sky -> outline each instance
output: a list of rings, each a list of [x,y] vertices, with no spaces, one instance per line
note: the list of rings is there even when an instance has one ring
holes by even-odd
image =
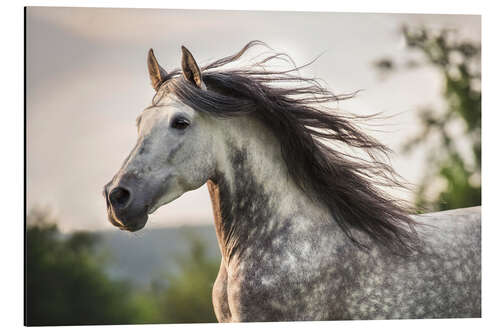
[[[399,153],[402,143],[418,131],[417,114],[419,108],[425,106],[442,107],[441,93],[442,83],[437,72],[431,68],[422,68],[397,74],[383,81],[372,66],[374,61],[387,55],[401,60],[408,54],[399,30],[402,24],[414,26],[424,25],[438,29],[444,27],[458,30],[461,36],[477,41],[481,40],[481,22],[479,16],[459,15],[361,14],[338,13],[141,9],[117,9],[29,7],[26,16],[27,207],[49,207],[59,219],[61,231],[116,229],[107,221],[105,202],[101,193],[103,185],[110,180],[134,145],[137,137],[135,119],[150,102],[154,92],[151,87],[146,65],[147,49],[153,48],[160,63],[166,70],[180,67],[181,45],[185,45],[201,65],[237,51],[250,40],[260,39],[277,51],[288,53],[299,66],[322,54],[319,59],[301,72],[304,76],[319,77],[336,93],[346,93],[363,89],[356,98],[339,103],[342,110],[361,115],[382,112],[387,115],[397,115],[383,125],[383,131],[368,132],[397,152],[392,157],[393,167],[409,182],[418,183],[425,167],[424,150],[419,150],[410,156]],[[159,209],[150,219],[146,228],[212,223],[212,212],[207,190],[204,186]],[[411,198],[408,194],[401,194],[405,200]]]

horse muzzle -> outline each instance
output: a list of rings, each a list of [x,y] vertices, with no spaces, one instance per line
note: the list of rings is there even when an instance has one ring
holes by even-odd
[[[110,182],[104,186],[103,194],[106,200],[108,218],[111,223],[121,229],[133,232],[142,229],[145,225],[148,219],[148,215],[149,205],[142,194],[135,178],[133,177],[121,177],[120,181],[116,182]]]

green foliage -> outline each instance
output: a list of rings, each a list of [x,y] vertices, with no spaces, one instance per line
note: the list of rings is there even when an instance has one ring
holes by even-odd
[[[180,272],[176,274],[167,274],[168,287],[163,287],[157,282],[152,289],[160,290],[158,301],[162,313],[162,317],[166,322],[177,323],[199,323],[216,322],[216,318],[213,310],[211,292],[212,294],[212,288],[218,272],[219,266],[216,261],[207,257],[205,245],[193,234],[188,233],[186,238],[189,240],[190,248],[189,255],[182,257],[178,257],[177,261],[180,268]]]
[[[216,322],[211,299],[211,292],[218,270],[218,265],[215,260],[207,257],[205,244],[196,235],[188,233],[186,239],[190,246],[189,254],[178,258],[179,269],[177,274],[166,272],[163,279],[153,282],[149,289],[135,288],[130,282],[111,280],[105,272],[105,266],[111,258],[107,258],[97,251],[99,240],[96,234],[85,232],[75,232],[66,237],[58,231],[57,221],[51,218],[47,211],[33,209],[27,217],[26,278],[26,324],[30,326],[61,325],[175,323]]]
[[[419,112],[421,132],[406,142],[402,150],[408,153],[418,146],[425,146],[427,150],[427,167],[418,188],[416,199],[416,205],[427,210],[442,210],[481,205],[481,79],[480,60],[481,48],[480,44],[460,39],[457,33],[445,29],[435,32],[424,27],[412,29],[403,26],[402,32],[411,54],[417,54],[421,56],[418,60],[410,59],[400,68],[392,59],[380,59],[374,64],[382,74],[387,75],[399,69],[410,69],[422,66],[432,66],[441,76],[443,80],[442,96],[446,104],[445,109],[422,108]],[[430,195],[431,189],[438,184],[443,184],[436,195]]]
[[[128,283],[112,281],[107,277],[102,268],[103,264],[93,250],[97,240],[95,236],[89,233],[78,232],[65,239],[58,231],[55,221],[51,220],[47,212],[37,211],[32,211],[28,217],[26,259],[26,324],[31,326],[50,325],[121,324],[130,323],[135,311],[129,302],[130,292]]]

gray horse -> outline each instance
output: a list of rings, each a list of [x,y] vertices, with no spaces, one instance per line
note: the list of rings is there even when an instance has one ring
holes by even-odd
[[[236,54],[220,59],[200,68],[190,52],[182,46],[182,68],[167,72],[158,63],[151,49],[148,55],[148,67],[152,84],[156,92],[152,102],[137,119],[138,141],[122,167],[104,189],[110,223],[122,229],[135,232],[145,226],[149,214],[185,193],[207,183],[213,206],[216,233],[222,257],[219,273],[213,288],[213,306],[219,322],[311,320],[481,317],[480,207],[411,217],[406,207],[380,190],[380,185],[401,186],[398,176],[386,161],[387,148],[358,129],[355,124],[361,117],[343,115],[328,105],[351,95],[334,95],[314,80],[298,76],[296,67],[285,71],[269,71],[263,66],[284,56],[275,53],[245,68],[221,69],[240,58],[250,48],[263,43],[252,41]],[[347,154],[342,145],[366,154]]]

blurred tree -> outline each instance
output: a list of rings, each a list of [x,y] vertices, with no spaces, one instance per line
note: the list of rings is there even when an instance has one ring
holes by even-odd
[[[55,325],[124,324],[133,322],[138,311],[130,301],[130,289],[128,283],[111,281],[104,272],[102,259],[95,253],[94,248],[99,239],[93,234],[81,232],[74,233],[68,238],[63,236],[58,232],[57,221],[51,218],[49,212],[37,209],[31,211],[27,218],[26,251],[26,288],[25,292],[26,324],[30,326]]]
[[[411,69],[426,65],[434,67],[443,78],[443,88],[442,95],[446,104],[444,109],[423,108],[418,112],[422,129],[420,133],[406,142],[402,151],[408,153],[418,146],[426,145],[427,149],[427,167],[424,171],[424,176],[418,187],[415,201],[418,208],[426,210],[442,210],[481,205],[481,44],[460,39],[457,32],[444,29],[436,32],[424,27],[410,28],[404,25],[402,32],[408,49],[421,56],[419,59],[410,58],[400,66],[392,58],[383,58],[375,62],[375,66],[384,77],[400,69]],[[436,195],[430,195],[431,190],[435,191],[437,184],[441,185]]]
[[[27,326],[66,325],[176,323],[216,322],[211,299],[211,292],[218,270],[217,260],[210,258],[207,254],[206,247],[202,240],[189,230],[185,232],[190,249],[189,254],[176,258],[180,269],[178,274],[167,272],[161,280],[153,282],[149,290],[134,288],[128,281],[118,281],[110,279],[105,272],[106,258],[96,249],[100,239],[95,233],[75,232],[67,236],[58,232],[57,221],[52,218],[48,210],[32,209],[27,218],[26,249],[26,289],[25,293],[26,319]]]
[[[220,263],[216,260],[208,257],[205,244],[193,233],[186,232],[185,234],[190,246],[190,250],[188,255],[176,258],[181,270],[177,274],[167,273],[164,281],[168,281],[166,287],[159,281],[153,284],[153,293],[159,295],[158,299],[160,311],[162,312],[161,317],[164,322],[175,323],[204,323],[217,321],[213,310],[212,299],[211,295],[213,284],[217,276]]]

